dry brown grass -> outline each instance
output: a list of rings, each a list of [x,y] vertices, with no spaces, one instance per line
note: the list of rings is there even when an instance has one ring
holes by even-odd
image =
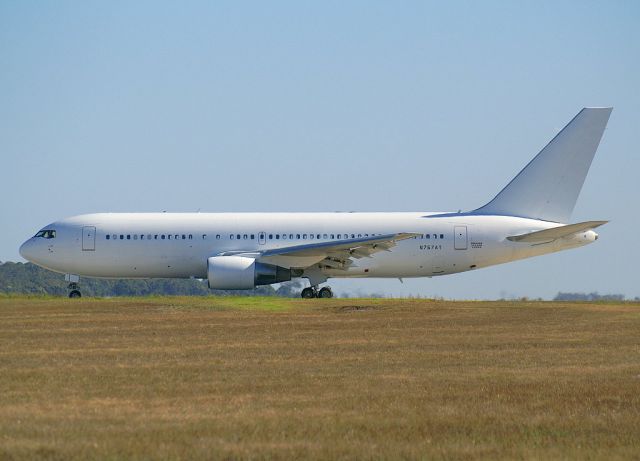
[[[417,300],[299,300],[190,298],[86,299],[0,298],[0,459],[221,459],[225,458],[420,459],[567,459],[631,459],[640,457],[640,306],[636,304],[597,304],[427,301]]]

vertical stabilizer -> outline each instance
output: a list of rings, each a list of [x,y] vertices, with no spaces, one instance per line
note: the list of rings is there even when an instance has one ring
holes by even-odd
[[[517,216],[564,223],[568,222],[613,108],[583,108],[549,143],[492,201],[472,213],[479,214]]]

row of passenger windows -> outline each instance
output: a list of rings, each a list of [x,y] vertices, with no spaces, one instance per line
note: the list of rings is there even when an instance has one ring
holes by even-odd
[[[380,234],[311,234],[258,234],[259,240],[276,240],[311,240],[315,239],[334,240],[364,238],[373,237]],[[193,234],[106,234],[106,240],[160,240],[193,240]],[[256,240],[256,234],[229,234],[229,240]],[[418,238],[423,239],[443,239],[445,234],[423,234]],[[221,234],[216,234],[215,238],[219,240],[222,238]],[[203,241],[207,238],[207,234],[202,234]]]
[[[192,240],[194,235],[190,234],[136,234],[108,234],[105,236],[106,240],[118,240],[116,239],[125,240],[139,240],[159,240],[157,239],[166,240],[164,239],[171,240],[185,240],[187,239]],[[207,235],[202,235],[204,239]]]

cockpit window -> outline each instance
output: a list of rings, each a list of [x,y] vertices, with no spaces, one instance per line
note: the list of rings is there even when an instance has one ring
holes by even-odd
[[[41,237],[47,239],[51,239],[56,237],[56,231],[54,230],[40,230],[34,237],[39,238],[37,237]]]

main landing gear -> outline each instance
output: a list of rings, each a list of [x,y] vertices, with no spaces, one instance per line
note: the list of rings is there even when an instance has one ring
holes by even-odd
[[[78,284],[74,282],[73,282],[68,285],[68,289],[71,290],[68,296],[70,298],[81,298],[81,293],[78,288]]]
[[[303,289],[301,293],[301,297],[306,299],[315,298],[323,298],[327,299],[333,297],[333,292],[329,286],[324,287],[318,290],[318,286],[312,286]]]

